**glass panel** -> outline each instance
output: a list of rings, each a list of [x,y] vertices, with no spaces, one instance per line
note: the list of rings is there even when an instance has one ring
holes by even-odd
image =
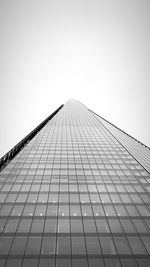
[[[48,205],[47,210],[47,216],[56,216],[57,215],[57,211],[58,207],[55,205]]]
[[[126,206],[126,207],[128,211],[130,216],[139,216],[139,212],[137,210],[135,206]]]
[[[64,266],[67,267],[71,267],[71,259],[58,259],[57,257],[56,262],[56,267],[60,267]]]
[[[13,242],[12,245],[10,252],[10,254],[15,255],[23,255],[24,253],[25,248],[27,240],[27,238],[22,236],[23,237],[15,237]]]
[[[59,208],[59,216],[69,216],[69,206],[67,205],[60,205]]]
[[[130,252],[128,242],[125,237],[114,237],[114,239],[118,252],[118,254],[130,254]]]
[[[87,251],[88,254],[100,254],[101,252],[99,241],[97,237],[86,237],[86,241]]]
[[[73,237],[71,238],[72,244],[72,254],[84,254],[86,253],[85,248],[85,242],[83,237]]]
[[[47,233],[55,233],[57,228],[57,220],[55,219],[47,219],[46,217],[44,228],[44,232]]]
[[[70,232],[70,226],[69,219],[59,219],[58,222],[58,232],[61,233],[66,233]]]
[[[38,198],[38,202],[40,202],[44,203],[48,201],[48,194],[39,194]]]
[[[115,213],[114,207],[109,205],[110,206],[104,206],[104,208],[106,216],[116,216],[116,211]]]
[[[100,237],[101,247],[102,245],[102,250],[104,254],[112,254],[116,253],[115,248],[113,241],[111,237]]]
[[[55,252],[56,242],[56,238],[54,237],[45,237],[44,235],[42,242],[41,254],[46,255],[53,254],[54,256]]]
[[[11,246],[12,240],[14,238],[10,237],[0,237],[0,255],[7,255],[9,252],[9,250]]]
[[[150,237],[149,236],[145,236],[143,237],[142,238],[142,239],[146,248],[149,254],[150,252]]]
[[[142,217],[143,216],[150,216],[150,211],[144,206],[139,206],[137,207]]]
[[[128,214],[124,206],[116,206],[115,204],[115,208],[118,216],[128,216]]]
[[[22,259],[8,259],[6,262],[5,267],[21,267],[22,261]],[[0,261],[0,266],[2,267],[5,265],[1,265],[1,262]]]
[[[18,225],[19,219],[11,219],[7,220],[7,222],[5,226],[4,232],[9,233],[14,233],[16,230]]]
[[[55,259],[48,259],[50,258],[46,259],[48,258],[44,259],[41,258],[39,263],[39,267],[54,267],[54,263]]]
[[[57,254],[70,254],[70,237],[58,236],[57,241]]]
[[[92,203],[100,203],[100,199],[98,194],[90,194],[90,198]]]
[[[46,212],[46,205],[37,205],[36,207],[34,216],[45,216]]]
[[[74,205],[75,206],[70,206],[70,216],[81,216],[80,206]]]
[[[75,194],[70,194],[70,203],[79,203],[79,195]]]
[[[136,260],[138,264],[138,267],[149,267],[149,258],[147,259],[141,259],[137,258]]]
[[[12,205],[2,205],[0,208],[0,216],[8,216],[12,208]]]
[[[33,219],[31,229],[31,233],[42,233],[43,231],[44,219]]]
[[[83,229],[82,220],[78,219],[71,219],[71,232],[74,233],[82,233],[83,231]]]
[[[3,232],[4,226],[6,222],[6,219],[0,219],[0,232]]]
[[[149,232],[146,226],[141,219],[133,219],[133,222],[136,228],[139,233],[148,233]]]
[[[27,195],[28,194],[19,194],[17,198],[16,202],[21,202],[21,203],[26,201]]]
[[[88,265],[87,259],[86,258],[84,259],[80,258],[80,259],[75,258],[77,259],[72,259],[72,267],[87,267]]]
[[[15,202],[16,198],[16,194],[8,194],[6,200],[5,200],[8,204],[8,202],[12,203]]]
[[[35,259],[30,259],[24,258],[23,263],[21,267],[30,267],[28,266],[37,267],[38,265],[38,261],[40,260],[33,258]]]
[[[29,237],[27,244],[26,250],[25,254],[26,252],[26,255],[38,255],[40,253],[41,241],[41,237]]]
[[[108,224],[106,220],[107,219],[96,219],[97,232],[98,231],[100,233],[109,233],[110,232]]]
[[[28,233],[30,231],[31,221],[33,220],[29,219],[21,219],[19,223],[19,225],[17,231],[19,233]]]
[[[89,263],[89,267],[105,267],[104,264],[103,259],[97,258],[99,259],[94,258],[90,258],[88,259]]]
[[[110,229],[112,233],[116,233],[123,232],[121,225],[118,219],[110,219],[108,220],[110,228]]]
[[[126,233],[134,233],[135,231],[135,229],[133,225],[131,220],[129,219],[122,219],[120,220],[123,228]]]
[[[134,259],[123,259],[125,258],[121,259],[121,261],[122,267],[137,267],[137,264],[136,264]]]
[[[109,259],[105,259],[105,261],[106,267],[122,267],[120,263],[119,259],[116,259],[112,258],[114,259],[110,258]]]
[[[35,207],[34,205],[26,205],[23,211],[23,216],[33,216]]]
[[[142,245],[138,237],[128,237],[129,242],[134,254],[145,254],[144,246],[143,248]]]
[[[0,259],[0,266],[3,267],[4,267],[5,263],[5,259]],[[12,265],[8,266],[11,267],[11,266]],[[14,265],[14,267],[15,267],[15,266]]]
[[[98,205],[92,205],[94,216],[104,216],[104,211],[102,206]]]
[[[85,233],[96,233],[97,231],[96,230],[95,223],[93,219],[83,219],[83,221],[84,229]]]

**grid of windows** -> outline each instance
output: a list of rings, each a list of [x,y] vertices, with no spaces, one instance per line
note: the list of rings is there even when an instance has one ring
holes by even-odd
[[[135,139],[130,136],[116,127],[112,124],[107,121],[101,117],[100,117],[94,113],[93,113],[100,122],[116,137],[118,141],[120,141],[126,148],[143,166],[149,173],[150,171],[150,148],[142,144],[142,143]]]
[[[132,266],[141,267],[150,265],[150,188],[149,183],[150,175],[134,157],[128,151],[97,119],[85,106],[75,100],[70,100],[64,106],[47,124],[18,154],[2,171],[0,175],[0,266],[22,267],[31,266],[84,267],[111,266],[121,267]]]

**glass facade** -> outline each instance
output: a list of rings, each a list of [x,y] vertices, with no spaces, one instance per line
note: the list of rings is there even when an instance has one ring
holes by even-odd
[[[0,173],[0,266],[23,267],[43,267],[47,266],[60,267],[130,267],[150,267],[150,174],[141,161],[132,150],[136,150],[136,142],[133,138],[130,144],[131,150],[125,146],[121,139],[117,139],[113,131],[104,124],[101,120],[78,101],[70,100],[63,107],[17,155],[10,162]],[[143,151],[144,147],[139,152]]]
[[[103,126],[107,128],[107,130],[111,132],[118,141],[133,155],[148,172],[150,172],[150,148],[143,144],[120,129],[106,120],[99,116],[93,112],[93,113],[103,125]]]

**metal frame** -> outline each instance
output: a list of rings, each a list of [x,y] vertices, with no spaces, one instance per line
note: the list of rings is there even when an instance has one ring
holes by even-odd
[[[21,151],[21,149],[27,145],[28,143],[48,122],[49,121],[56,115],[63,106],[62,104],[57,110],[56,110],[49,116],[40,124],[31,132],[16,145],[0,159],[0,171],[13,159],[16,155],[17,154]]]
[[[125,134],[139,143],[143,146],[150,150],[150,147],[144,144],[140,141],[138,140],[134,137],[122,130],[118,127],[112,123],[102,117],[93,111],[89,109],[87,109],[91,112],[105,121],[119,130]]]

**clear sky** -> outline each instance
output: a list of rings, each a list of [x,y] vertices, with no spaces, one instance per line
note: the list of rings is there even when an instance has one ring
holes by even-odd
[[[71,98],[79,100],[88,107],[149,146],[150,146],[150,0],[145,0],[0,0],[0,157],[10,149],[31,131],[59,106]]]

